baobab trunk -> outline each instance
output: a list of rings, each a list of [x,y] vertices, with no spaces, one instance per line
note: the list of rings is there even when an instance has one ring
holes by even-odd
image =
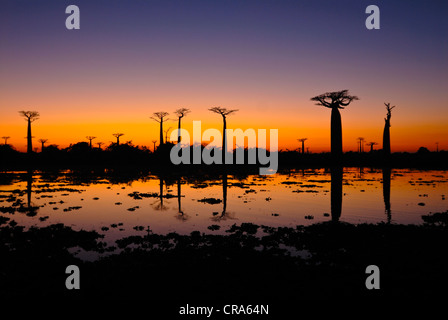
[[[178,122],[178,143],[182,142],[181,141],[181,117],[179,117]]]
[[[27,152],[28,154],[32,153],[32,142],[31,125],[31,120],[32,119],[28,118],[28,122],[27,137]]]
[[[342,131],[341,116],[338,107],[332,107],[331,120],[331,152],[333,159],[337,161],[341,160],[343,151],[342,150]]]
[[[390,156],[391,152],[390,139],[390,121],[387,119],[385,119],[385,124],[383,134],[383,151],[385,155],[386,156]]]
[[[222,164],[225,164],[225,157],[227,149],[226,129],[226,119],[227,118],[223,117],[223,132],[222,149]]]
[[[163,135],[163,120],[161,120],[160,123],[160,145],[163,145],[164,144]]]

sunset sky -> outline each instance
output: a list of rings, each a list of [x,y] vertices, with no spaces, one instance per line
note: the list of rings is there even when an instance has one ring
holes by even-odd
[[[330,109],[317,106],[309,99],[321,93],[346,89],[361,98],[342,111],[344,151],[356,151],[358,137],[377,142],[380,149],[386,111],[384,101],[397,106],[392,112],[391,127],[392,151],[415,151],[422,145],[433,151],[439,141],[439,149],[448,149],[448,1],[279,1],[247,0],[231,1],[73,0],[68,1],[0,0],[0,136],[11,136],[9,143],[24,152],[26,141],[26,123],[17,112],[21,110],[37,110],[41,116],[33,125],[34,147],[40,146],[36,140],[43,138],[62,147],[81,141],[87,136],[99,137],[93,142],[111,143],[115,132],[126,133],[120,140],[153,147],[151,141],[158,138],[158,124],[149,118],[156,111],[172,112],[179,107],[189,107],[193,112],[183,120],[184,129],[191,130],[192,120],[201,120],[203,129],[215,127],[221,129],[221,117],[208,111],[209,107],[220,106],[240,110],[228,118],[228,128],[279,129],[279,149],[294,149],[299,147],[298,138],[308,138],[306,145],[313,152],[330,151]],[[65,29],[65,8],[72,4],[78,5],[81,13],[81,30]],[[374,3],[381,9],[381,30],[367,30],[365,8]],[[177,127],[176,122],[170,120],[164,128]]]

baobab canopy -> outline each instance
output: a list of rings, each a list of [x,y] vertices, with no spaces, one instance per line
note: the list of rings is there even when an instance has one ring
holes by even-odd
[[[331,92],[327,92],[318,96],[311,98],[311,101],[317,101],[317,105],[326,107],[331,109],[331,153],[335,162],[340,162],[343,152],[342,143],[342,128],[341,117],[339,109],[343,109],[347,106],[354,100],[359,100],[358,96],[352,96],[348,94],[348,90],[341,90],[343,91]]]
[[[330,108],[336,108],[343,109],[347,106],[354,100],[359,100],[358,96],[352,96],[348,94],[348,90],[341,90],[343,91],[331,92],[327,92],[318,96],[311,98],[311,101],[317,101],[316,105],[322,106]]]

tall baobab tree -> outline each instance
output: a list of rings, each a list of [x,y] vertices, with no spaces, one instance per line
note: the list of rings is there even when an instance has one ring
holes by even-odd
[[[305,152],[305,147],[304,145],[306,140],[308,140],[307,138],[303,138],[301,139],[297,139],[298,141],[302,143],[302,149],[301,151],[303,155]]]
[[[352,96],[348,94],[348,90],[344,90],[336,92],[328,92],[312,98],[311,97],[311,101],[317,101],[316,105],[323,106],[332,109],[331,118],[331,152],[334,160],[339,161],[342,157],[342,130],[341,117],[339,109],[343,109],[350,104],[353,100],[359,100],[358,96]]]
[[[117,146],[121,143],[119,143],[119,138],[125,134],[121,133],[114,133],[113,135],[117,140],[116,144]]]
[[[170,114],[167,112],[159,111],[161,112],[155,112],[150,118],[154,120],[160,124],[160,142],[159,146],[164,144],[163,137],[163,123],[164,121],[168,121],[170,119],[164,119]]]
[[[45,143],[49,140],[47,139],[40,139],[37,141],[41,143],[41,151],[42,153],[45,147]]]
[[[222,147],[222,163],[225,164],[225,156],[227,149],[226,125],[226,119],[227,115],[231,114],[238,111],[237,109],[230,110],[217,106],[219,107],[214,107],[209,109],[209,111],[216,113],[221,115],[223,120],[223,128]]]
[[[181,119],[189,113],[191,112],[191,110],[187,108],[179,108],[181,109],[177,109],[174,113],[177,115],[178,119],[178,143],[180,143],[181,139]]]
[[[40,114],[36,111],[19,111],[19,114],[24,117],[28,124],[27,133],[27,152],[28,154],[32,153],[33,150],[32,145],[31,123],[39,119]]]
[[[368,142],[370,143],[366,144],[370,146],[370,152],[373,152],[374,150],[374,145],[378,145],[378,143],[374,142]]]
[[[156,145],[157,140],[152,140],[153,146],[153,152],[155,152],[156,148],[155,143]]]
[[[364,144],[365,138],[361,137],[359,137],[357,138],[358,142],[358,151],[359,153],[363,153],[364,151]]]
[[[86,139],[89,140],[90,144],[89,142],[90,146],[91,150],[92,148],[92,140],[96,139],[96,137],[92,136],[87,136]]]
[[[390,137],[390,128],[391,110],[396,107],[394,106],[390,107],[390,103],[384,103],[386,107],[387,111],[387,115],[385,119],[385,124],[383,134],[383,151],[385,155],[386,156],[390,156],[391,152]]]
[[[439,142],[434,143],[436,144],[436,151],[438,154],[439,150]],[[6,143],[5,142],[5,144],[6,144]]]
[[[3,136],[2,139],[4,139],[5,143],[4,141],[4,144],[7,145],[7,140],[11,137],[7,136]]]
[[[101,146],[105,143],[101,142],[97,142],[96,144],[98,145],[98,149],[101,149]]]

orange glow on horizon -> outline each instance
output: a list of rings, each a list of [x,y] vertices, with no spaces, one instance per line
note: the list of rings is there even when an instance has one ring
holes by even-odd
[[[120,139],[121,144],[131,140],[134,145],[147,146],[152,150],[153,146],[152,140],[159,140],[159,124],[150,119],[151,112],[138,113],[132,121],[130,114],[122,114],[110,115],[105,119],[90,117],[85,120],[75,117],[64,117],[59,122],[55,115],[48,115],[41,112],[41,118],[32,124],[33,146],[40,151],[40,144],[37,140],[43,138],[48,139],[46,145],[55,144],[62,148],[78,142],[88,142],[85,136],[93,136],[98,137],[92,142],[95,147],[97,142],[103,142],[103,148],[116,140],[111,134],[118,132],[125,133]],[[278,145],[279,150],[295,150],[302,146],[296,139],[303,138],[309,138],[305,143],[305,148],[314,153],[330,151],[330,112],[316,112],[317,114],[301,117],[299,111],[285,119],[276,114],[254,114],[249,111],[241,110],[227,119],[227,129],[266,129],[269,138],[269,129],[278,129],[279,140]],[[439,141],[439,150],[448,150],[448,130],[443,120],[437,124],[410,124],[393,117],[391,130],[392,152],[415,152],[422,146],[434,151]],[[344,110],[342,114],[344,152],[357,151],[357,137],[364,137],[366,143],[373,141],[378,143],[374,149],[382,149],[382,140],[383,122],[381,116],[375,122],[370,119],[363,119],[364,124],[346,115]],[[10,136],[8,143],[20,151],[26,151],[26,122],[17,114],[14,119],[3,119],[0,123],[0,136]],[[222,121],[220,116],[210,113],[206,109],[199,112],[195,111],[182,120],[182,128],[190,131],[191,141],[193,137],[193,121],[201,121],[202,132],[207,129],[214,128],[222,132]],[[171,128],[170,132],[177,128],[177,120],[164,122],[164,130]],[[368,152],[371,148],[365,145],[364,150]],[[176,108],[158,108],[162,110],[168,110]]]

